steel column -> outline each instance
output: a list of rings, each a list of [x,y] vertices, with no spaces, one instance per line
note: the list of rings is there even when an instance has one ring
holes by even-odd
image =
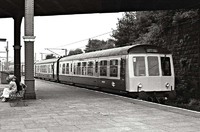
[[[24,24],[25,28],[25,36],[22,38],[24,38],[25,46],[25,84],[27,85],[27,89],[25,95],[25,99],[36,99],[35,88],[34,71],[34,42],[35,38],[34,33],[34,0],[25,0],[25,20]]]
[[[14,20],[14,47],[13,45],[14,49],[14,75],[19,79],[17,80],[21,81],[21,46],[20,41],[21,43],[20,39],[21,35],[20,29],[21,31],[21,26],[22,16],[18,16],[20,17],[15,17]]]

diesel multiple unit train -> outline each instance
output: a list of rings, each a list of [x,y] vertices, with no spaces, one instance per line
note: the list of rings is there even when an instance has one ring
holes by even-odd
[[[174,89],[174,70],[172,56],[169,51],[156,46],[150,45],[141,45],[137,44],[137,45],[128,46],[110,49],[98,51],[63,57],[44,60],[39,62],[35,63],[35,77],[48,80],[56,81],[64,83],[79,85],[87,87],[103,89],[109,89],[115,91],[123,91],[131,95],[137,96],[144,94],[150,96],[162,97],[166,98],[170,97],[175,94]]]

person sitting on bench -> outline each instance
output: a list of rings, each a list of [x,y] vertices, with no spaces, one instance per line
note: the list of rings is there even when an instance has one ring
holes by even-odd
[[[16,93],[17,91],[17,85],[15,81],[16,81],[16,77],[15,76],[11,76],[10,78],[9,76],[9,80],[11,80],[9,84],[9,87],[5,88],[4,87],[3,93],[1,97],[2,97],[2,102],[6,102],[7,100],[10,96],[10,94]]]

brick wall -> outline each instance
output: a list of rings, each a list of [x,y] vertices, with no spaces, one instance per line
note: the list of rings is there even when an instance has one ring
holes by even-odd
[[[175,70],[176,82],[176,89],[179,90],[179,94],[184,94],[185,97],[186,96],[191,96],[188,98],[199,98],[200,100],[200,21],[196,21],[194,22],[190,22],[184,23],[168,28],[162,36],[163,36],[162,42],[156,45],[162,45],[160,46],[166,47],[173,53],[173,57]],[[185,94],[189,93],[189,95],[185,95]],[[184,92],[186,93],[181,93]]]

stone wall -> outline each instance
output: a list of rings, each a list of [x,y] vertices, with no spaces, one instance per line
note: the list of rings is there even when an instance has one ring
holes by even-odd
[[[164,47],[167,47],[173,54],[174,65],[175,69],[176,83],[176,89],[178,90],[178,94],[181,96],[188,96],[188,98],[199,98],[200,100],[200,22],[199,20],[197,21],[191,21],[189,22],[176,25],[167,29],[166,30],[162,36],[163,40],[157,45],[160,45]]]

